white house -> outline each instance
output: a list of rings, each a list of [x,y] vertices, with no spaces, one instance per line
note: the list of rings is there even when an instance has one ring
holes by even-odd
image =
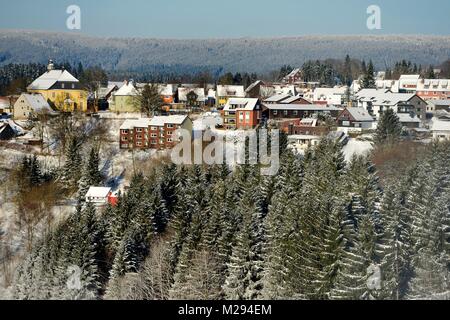
[[[112,195],[112,190],[111,188],[103,187],[90,187],[88,191],[85,196],[85,199],[87,203],[101,204],[106,204],[110,201],[109,200]]]
[[[431,126],[431,130],[434,139],[443,140],[448,139],[446,140],[450,140],[450,117],[434,117],[432,120]]]
[[[313,95],[313,104],[325,104],[339,106],[344,104],[346,94],[349,89],[347,86],[339,86],[341,87],[327,88],[315,88]]]
[[[388,109],[392,109],[397,115],[402,114],[410,114],[412,118],[417,118],[423,122],[426,120],[427,103],[414,93],[393,93],[385,89],[380,90],[374,89],[363,89],[356,94],[354,103],[358,107],[364,108],[369,114],[373,116],[378,120],[379,120],[383,112]]]
[[[13,116],[15,120],[26,120],[32,115],[37,113],[46,112],[50,114],[54,113],[49,104],[42,94],[38,93],[23,93],[17,100],[13,108]]]

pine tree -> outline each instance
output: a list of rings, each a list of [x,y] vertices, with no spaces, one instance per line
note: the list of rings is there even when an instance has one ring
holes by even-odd
[[[63,168],[62,176],[62,180],[65,184],[64,187],[70,189],[76,187],[81,177],[81,171],[80,169],[82,165],[82,159],[80,151],[81,146],[76,136],[72,136],[70,139],[69,144],[66,151],[66,161]]]
[[[398,117],[392,109],[388,109],[384,111],[380,118],[377,129],[376,128],[375,140],[378,144],[389,143],[393,143],[398,142],[400,138],[402,133],[402,126]]]

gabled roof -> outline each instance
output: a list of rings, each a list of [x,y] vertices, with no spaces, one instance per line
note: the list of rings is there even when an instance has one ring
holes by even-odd
[[[245,91],[247,93],[254,89],[255,87],[259,85],[263,85],[265,83],[261,80],[258,80],[256,81],[249,86]]]
[[[79,81],[72,75],[66,70],[51,70],[46,72],[30,84],[27,89],[30,90],[47,90],[51,88],[55,83],[60,82],[74,82],[78,83]]]
[[[304,100],[309,103],[306,104],[310,104],[312,103],[305,98],[301,96],[292,96],[286,99],[281,102],[283,104],[290,104],[298,100]]]
[[[342,110],[338,108],[333,106],[320,105],[316,104],[307,105],[291,104],[263,104],[263,105],[266,109],[273,110],[282,110],[313,111],[339,111]]]
[[[53,112],[49,104],[45,99],[42,94],[36,94],[24,93],[19,97],[18,102],[22,99],[26,100],[31,108],[34,110],[32,111],[39,112],[44,111]]]
[[[374,120],[372,116],[363,108],[351,107],[346,108],[346,109],[355,120],[355,121],[362,122],[373,122]]]
[[[232,110],[240,110],[253,111],[257,105],[258,103],[258,99],[254,98],[230,98],[225,105],[223,110],[227,111]]]
[[[220,97],[245,97],[245,93],[244,88],[242,85],[218,85],[217,88],[217,96]]]
[[[178,87],[178,97],[179,101],[187,101],[187,96],[190,92],[194,92],[197,96],[197,101],[200,102],[204,102],[205,100],[205,90],[202,88],[193,88],[189,87],[189,88],[184,87],[180,87],[179,89]]]
[[[431,130],[434,131],[446,131],[450,132],[450,121],[448,120],[443,120],[435,118],[432,119],[432,123]]]
[[[117,96],[135,96],[139,94],[137,89],[135,87],[133,82],[132,81],[128,81],[130,82],[124,84],[121,88],[112,95]]]
[[[90,187],[87,193],[86,192],[86,197],[101,198],[106,198],[109,194],[111,192],[111,188],[105,187]]]
[[[355,95],[357,100],[363,102],[370,102],[374,105],[393,106],[397,105],[402,102],[407,102],[417,95],[413,93],[393,93],[385,90],[367,89],[363,89]]]
[[[420,123],[421,121],[417,116],[417,115],[412,116],[408,113],[397,113],[397,115],[401,123]]]
[[[292,95],[286,94],[276,94],[264,100],[264,102],[269,102],[280,103],[285,100],[292,97]]]

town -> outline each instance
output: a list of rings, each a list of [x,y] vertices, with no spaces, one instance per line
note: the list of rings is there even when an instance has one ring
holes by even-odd
[[[193,81],[191,83],[124,80],[112,82],[100,67],[81,70],[49,60],[46,70],[25,84],[13,86],[14,93],[0,97],[0,165],[5,182],[0,197],[10,227],[4,233],[9,236],[8,255],[12,257],[34,250],[41,238],[59,226],[78,218],[106,222],[105,241],[113,241],[104,248],[106,254],[117,252],[109,267],[94,263],[98,272],[114,280],[113,284],[100,284],[86,277],[85,281],[91,283],[62,297],[72,297],[73,294],[92,299],[100,294],[111,298],[125,298],[119,278],[151,271],[152,266],[142,265],[150,247],[149,242],[175,229],[175,240],[180,242],[169,250],[176,250],[176,268],[164,265],[174,278],[168,279],[161,293],[149,298],[199,298],[177,287],[187,283],[176,276],[185,272],[183,259],[200,263],[219,263],[203,251],[187,258],[176,248],[191,241],[187,232],[195,232],[195,210],[203,217],[205,210],[217,210],[216,204],[228,207],[228,193],[224,199],[220,198],[227,180],[239,200],[236,213],[250,205],[247,188],[260,190],[252,197],[268,197],[261,203],[256,201],[266,216],[280,204],[291,204],[286,197],[270,204],[272,192],[282,197],[288,185],[275,187],[277,179],[285,179],[292,174],[293,188],[305,183],[294,172],[305,170],[302,174],[326,177],[338,167],[322,167],[321,160],[312,155],[318,153],[325,159],[335,146],[342,148],[343,161],[349,166],[349,173],[338,179],[355,193],[339,189],[340,197],[350,197],[350,211],[361,205],[373,206],[373,211],[382,204],[366,198],[371,192],[378,193],[370,169],[361,174],[368,157],[374,161],[384,185],[403,178],[400,173],[425,149],[450,140],[450,79],[441,76],[449,73],[438,68],[414,69],[405,61],[397,64],[396,76],[391,70],[375,71],[372,63],[362,62],[352,71],[352,61],[348,56],[342,61],[347,69],[342,81],[312,80],[308,72],[310,63],[301,67],[284,66],[273,80],[246,75],[228,73],[213,81]],[[170,152],[181,142],[177,130],[184,130],[193,138],[203,137],[206,132],[227,138],[225,149],[234,148],[240,139],[250,132],[266,129],[270,132],[277,130],[283,136],[279,140],[296,160],[282,154],[281,171],[264,178],[251,167],[216,166],[214,169],[201,165],[188,168],[188,172],[171,165]],[[213,292],[207,292],[205,298],[223,297],[242,299],[222,278]],[[221,228],[222,239],[213,240],[229,246],[247,231],[233,224],[227,226],[235,233],[226,234]],[[211,237],[225,216],[204,217],[207,234],[198,237]],[[14,275],[15,263],[3,267],[4,283],[27,281]],[[362,175],[368,190],[357,196],[356,181],[348,180],[353,175]],[[15,289],[19,297],[41,297],[41,294],[27,289]],[[204,195],[209,201],[190,208],[192,199]],[[369,288],[371,298],[381,295],[379,287]],[[13,223],[23,232],[18,240],[13,233]],[[324,298],[311,287],[311,299]],[[163,240],[151,245],[158,250],[164,250]],[[305,166],[316,169],[301,169],[294,161],[303,161]],[[317,197],[326,197],[333,182]],[[336,297],[352,297],[330,289]],[[206,188],[208,179],[219,179]],[[276,293],[267,291],[267,297],[276,298]],[[107,217],[96,220],[95,212]],[[228,246],[228,259],[235,253]],[[226,273],[227,280],[239,274]],[[205,269],[191,277],[201,277]],[[92,232],[79,234],[91,238]],[[251,300],[260,296],[257,294],[248,296]],[[281,188],[280,195],[271,188]],[[191,227],[177,229],[185,223]],[[228,266],[231,260],[221,261]]]

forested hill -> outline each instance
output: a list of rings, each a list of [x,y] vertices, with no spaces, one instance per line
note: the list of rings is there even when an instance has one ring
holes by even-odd
[[[348,54],[357,59],[373,60],[377,68],[384,68],[404,59],[423,65],[438,65],[450,57],[450,36],[315,36],[254,39],[256,38],[192,40],[121,38],[98,38],[66,33],[53,33],[33,31],[0,30],[0,66],[11,63],[46,63],[49,58],[74,64],[81,62],[85,65],[98,65],[110,71],[127,71],[181,73],[198,72],[206,69],[211,72],[221,73],[222,71],[263,73],[277,69],[283,65],[301,66],[305,61],[318,59],[337,58],[342,59]]]

